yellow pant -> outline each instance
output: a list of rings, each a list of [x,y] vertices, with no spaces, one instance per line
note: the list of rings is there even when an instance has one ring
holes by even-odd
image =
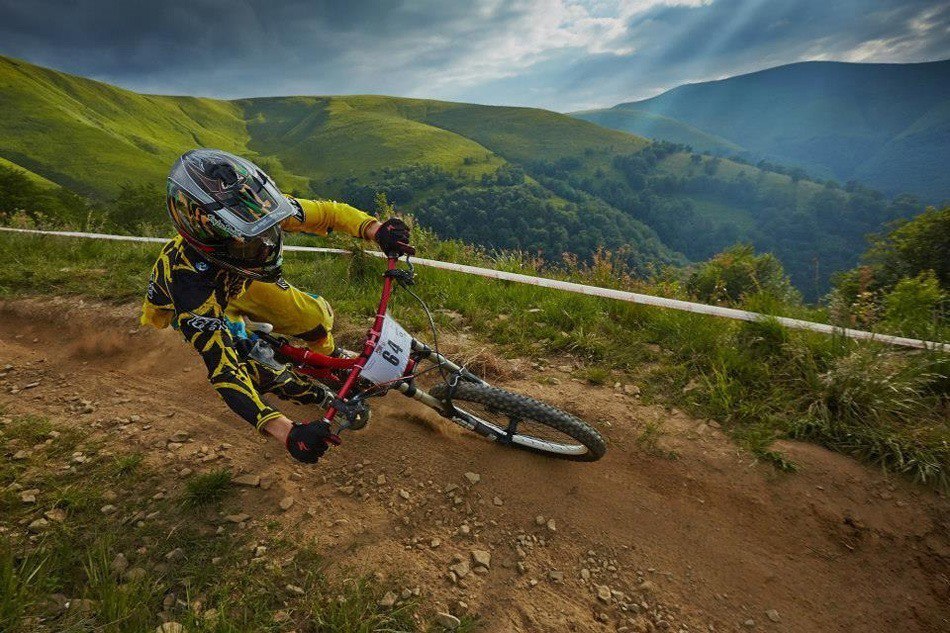
[[[334,315],[329,303],[321,297],[313,296],[283,282],[281,284],[253,281],[247,287],[244,293],[229,303],[227,310],[228,317],[246,316],[252,320],[272,324],[276,332],[305,340],[313,351],[329,355],[334,349],[332,330]]]

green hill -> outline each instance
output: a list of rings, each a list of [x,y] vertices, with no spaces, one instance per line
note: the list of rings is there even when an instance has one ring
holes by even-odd
[[[165,221],[157,191],[145,210],[126,186],[147,184],[160,188],[169,167],[180,153],[197,146],[221,147],[258,161],[285,189],[297,195],[335,197],[368,209],[379,190],[444,237],[455,237],[491,248],[520,249],[558,262],[565,252],[587,259],[601,247],[616,251],[635,272],[707,257],[740,240],[777,254],[806,295],[823,290],[829,273],[853,266],[867,232],[878,230],[883,221],[919,210],[911,202],[898,207],[872,192],[842,190],[727,160],[689,154],[682,145],[658,143],[549,111],[376,96],[306,96],[223,101],[203,98],[144,95],[0,56],[0,168],[14,164],[29,175],[85,196],[93,206],[122,195],[107,218],[128,231],[140,220]],[[86,214],[80,209],[61,214],[64,222],[75,223]],[[0,208],[0,215],[22,209],[23,202],[14,208]]]
[[[652,138],[685,142],[707,150],[702,134],[739,146],[757,158],[800,166],[820,177],[834,177],[843,182],[856,179],[889,193],[912,192],[934,201],[950,198],[950,173],[945,166],[950,137],[950,60],[914,64],[855,64],[832,62],[809,62],[793,64],[720,80],[681,86],[648,100],[620,104],[611,109],[577,114],[616,129],[646,134]],[[646,115],[662,116],[677,122],[683,127],[669,126],[648,134],[641,119]],[[684,138],[681,127],[699,132],[694,141]],[[619,113],[634,113],[633,120]]]

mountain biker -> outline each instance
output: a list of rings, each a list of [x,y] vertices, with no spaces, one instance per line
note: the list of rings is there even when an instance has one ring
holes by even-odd
[[[207,368],[209,381],[232,410],[259,430],[281,440],[295,460],[315,464],[333,438],[328,424],[321,420],[305,424],[294,422],[262,401],[261,394],[266,392],[304,404],[329,405],[329,391],[300,378],[283,366],[257,353],[250,340],[242,336],[243,317],[273,324],[275,331],[304,340],[313,351],[330,355],[335,351],[332,333],[333,312],[325,298],[298,290],[282,279],[282,231],[326,235],[335,229],[366,240],[375,240],[388,255],[412,254],[408,226],[397,217],[381,222],[348,204],[325,200],[305,200],[283,195],[269,176],[248,160],[218,149],[195,149],[180,156],[167,177],[167,209],[179,234],[164,246],[152,270],[140,322],[160,328],[173,325],[200,354]]]

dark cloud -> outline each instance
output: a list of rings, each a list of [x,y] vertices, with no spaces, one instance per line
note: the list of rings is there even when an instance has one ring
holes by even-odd
[[[853,61],[916,61],[950,57],[950,9],[943,2],[924,0],[655,0],[534,0],[447,2],[442,0],[354,1],[306,0],[171,0],[163,2],[0,0],[0,53],[145,91],[229,97],[286,94],[378,93],[548,107],[564,110],[641,98],[684,82],[708,79],[806,59],[843,59]]]

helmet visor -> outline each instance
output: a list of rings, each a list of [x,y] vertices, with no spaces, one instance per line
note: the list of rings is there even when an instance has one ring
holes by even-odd
[[[227,259],[236,266],[249,269],[259,269],[275,264],[279,260],[281,251],[281,240],[280,229],[276,227],[272,228],[257,236],[245,239],[232,239],[224,243],[224,254]]]
[[[220,153],[207,150],[195,150],[188,154],[189,160],[179,162],[169,176],[169,180],[195,197],[214,219],[210,220],[212,224],[218,224],[230,237],[249,238],[259,235],[295,214],[294,206],[283,196],[269,177],[251,162],[232,155],[228,156],[229,164],[222,169]],[[208,163],[204,163],[206,153]],[[213,160],[217,162],[209,164]]]

